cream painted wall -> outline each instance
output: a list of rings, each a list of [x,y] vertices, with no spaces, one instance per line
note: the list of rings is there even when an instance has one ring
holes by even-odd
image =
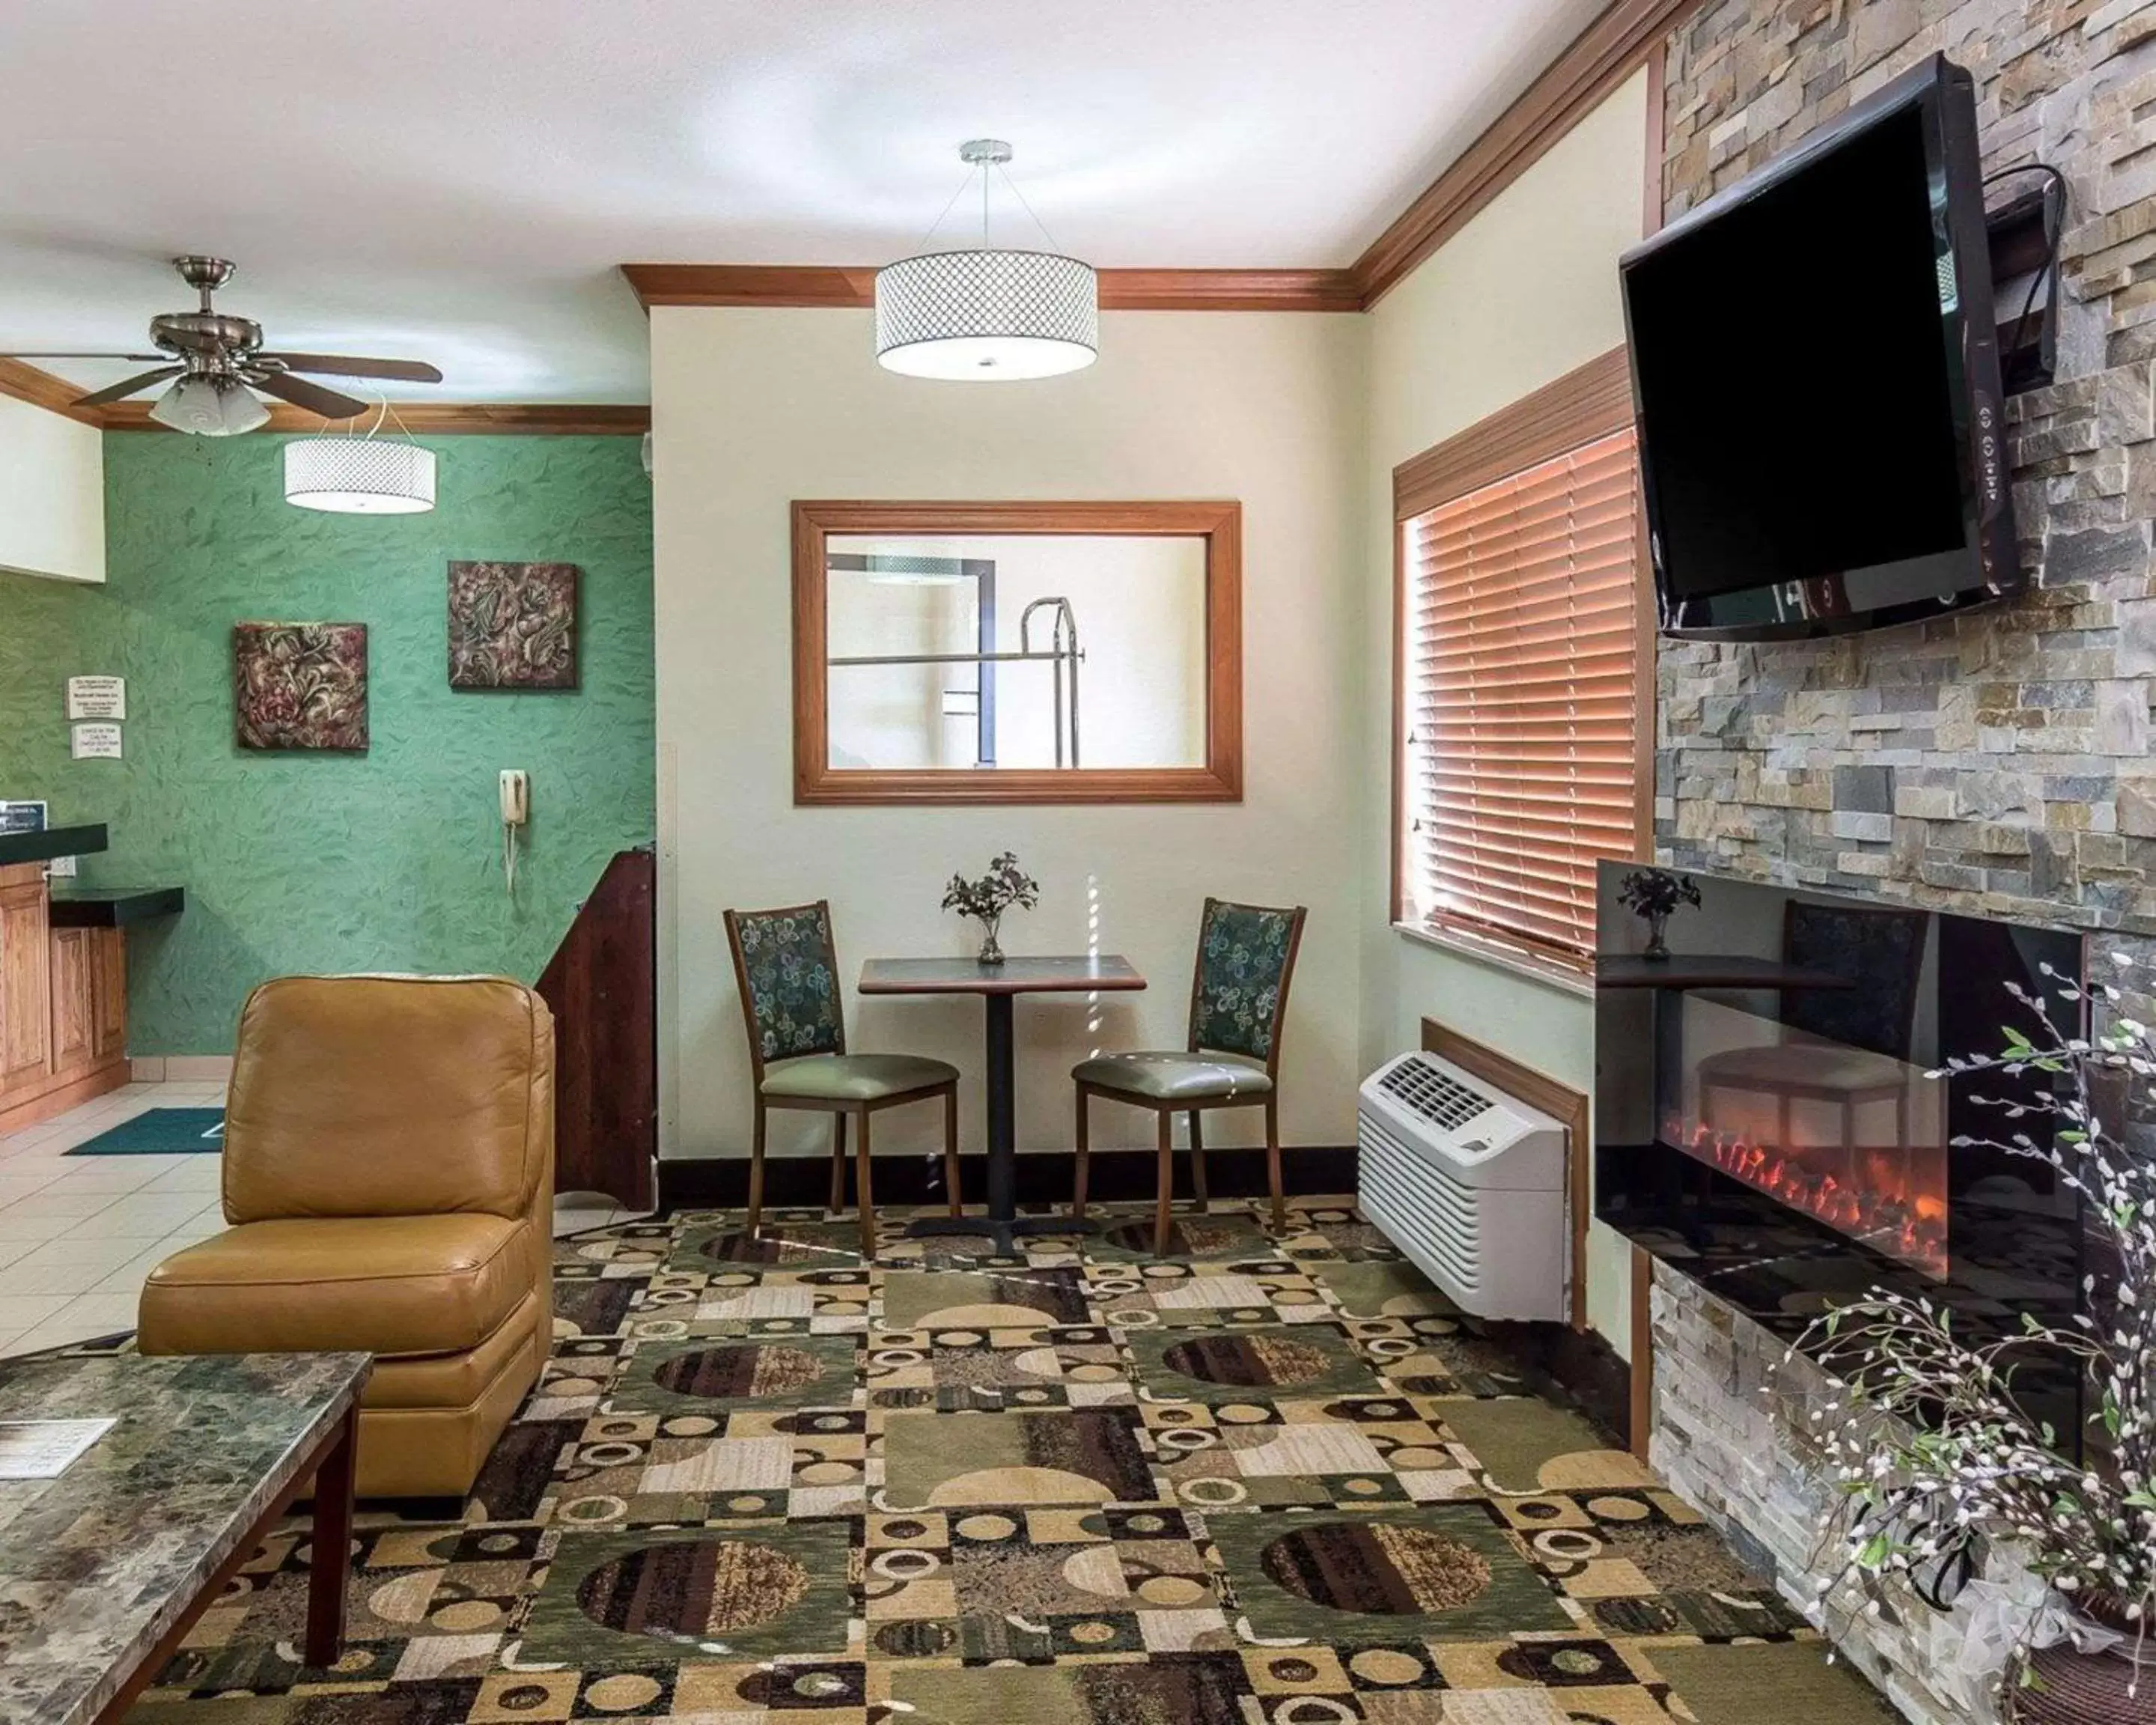
[[[829,896],[845,973],[871,955],[963,953],[969,930],[937,907],[945,880],[1010,846],[1043,883],[1042,908],[1014,916],[1003,937],[1011,951],[1120,950],[1153,982],[1146,994],[1028,1000],[1019,1006],[1020,1146],[1068,1147],[1070,1065],[1096,1048],[1181,1044],[1198,916],[1205,894],[1310,906],[1283,1075],[1283,1134],[1291,1144],[1351,1142],[1359,1049],[1363,894],[1352,839],[1365,811],[1363,601],[1366,321],[1353,315],[1122,313],[1106,316],[1099,364],[1046,383],[964,387],[893,377],[874,364],[870,315],[817,310],[659,308],[653,314],[664,1146],[668,1156],[741,1154],[750,1124],[747,1054],[720,911]],[[1246,797],[1240,805],[1153,808],[797,809],[791,803],[788,501],[797,498],[1238,498],[1244,505]],[[966,1075],[966,1141],[981,1142],[981,1009],[972,1001],[848,998],[850,1040],[857,1049],[916,1050],[957,1061]],[[879,1122],[879,1149],[930,1147],[933,1110]],[[1112,1107],[1097,1111],[1098,1142],[1141,1144],[1147,1121]],[[825,1128],[781,1117],[773,1152],[823,1153]],[[1222,1142],[1255,1142],[1255,1122],[1222,1122]]]
[[[1368,487],[1366,500],[1365,677],[1373,692],[1389,690],[1391,658],[1391,469],[1623,341],[1615,261],[1641,234],[1645,169],[1645,74],[1623,85],[1371,312]],[[1592,1004],[1583,996],[1389,929],[1391,710],[1383,692],[1368,703],[1366,754],[1363,1065],[1418,1043],[1422,1017],[1437,1015],[1573,1086],[1588,1090],[1593,1081]],[[1629,1258],[1619,1237],[1597,1224],[1590,1232],[1589,1276],[1589,1319],[1622,1353],[1629,1351]]]
[[[665,1153],[740,1154],[747,1132],[747,1060],[720,910],[829,896],[847,972],[870,954],[964,952],[968,931],[935,908],[946,877],[1011,845],[1044,881],[1045,905],[1005,933],[1014,950],[1121,949],[1154,980],[1148,994],[1021,1006],[1020,1144],[1068,1144],[1068,1065],[1095,1048],[1179,1042],[1198,903],[1207,891],[1312,906],[1286,1074],[1286,1136],[1291,1143],[1349,1142],[1359,1073],[1417,1039],[1423,1015],[1440,1015],[1573,1086],[1592,1085],[1592,1009],[1583,996],[1396,933],[1389,926],[1391,467],[1621,341],[1615,259],[1641,234],[1646,79],[1622,86],[1368,316],[1110,314],[1096,367],[1048,385],[963,388],[891,377],[873,365],[866,313],[662,307],[653,313]],[[1247,798],[1240,808],[798,810],[791,805],[787,503],[794,497],[1029,498],[1236,496],[1245,503]],[[973,1003],[852,999],[849,1027],[856,1047],[918,1050],[957,1061],[967,1074],[967,1140],[979,1142],[979,1010]],[[1629,1343],[1627,1253],[1599,1225],[1590,1235],[1589,1317],[1621,1352]],[[894,1120],[884,1147],[930,1147],[931,1122]],[[775,1136],[777,1152],[821,1153],[822,1133],[808,1123]],[[1109,1118],[1107,1142],[1142,1143],[1142,1121]]]
[[[105,579],[102,439],[99,429],[13,398],[0,395],[0,568],[27,574],[100,583]]]

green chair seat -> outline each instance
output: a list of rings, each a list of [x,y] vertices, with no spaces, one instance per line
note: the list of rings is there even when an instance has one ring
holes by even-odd
[[[957,1081],[960,1075],[956,1066],[935,1059],[903,1055],[866,1054],[819,1054],[775,1060],[765,1066],[760,1090],[765,1097],[849,1102],[872,1101]]]
[[[1235,1054],[1175,1051],[1122,1052],[1088,1060],[1073,1067],[1072,1078],[1078,1083],[1160,1101],[1201,1101],[1231,1096],[1258,1096],[1273,1090],[1273,1080],[1264,1060]]]

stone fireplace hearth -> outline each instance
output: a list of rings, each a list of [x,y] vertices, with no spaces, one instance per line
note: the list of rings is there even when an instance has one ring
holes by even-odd
[[[1804,1356],[1785,1362],[1788,1343],[1715,1297],[1700,1283],[1658,1261],[1651,1287],[1655,1409],[1650,1462],[1678,1495],[1706,1515],[1755,1573],[1770,1576],[1793,1607],[1809,1610],[1822,1574],[1822,1535],[1840,1502],[1826,1459],[1810,1435],[1811,1407],[1825,1398],[1824,1373]],[[1849,1661],[1918,1725],[1964,1725],[1971,1716],[1943,1676],[1933,1640],[1944,1620],[1918,1604],[1907,1613],[1862,1617],[1857,1632],[1837,1636]]]

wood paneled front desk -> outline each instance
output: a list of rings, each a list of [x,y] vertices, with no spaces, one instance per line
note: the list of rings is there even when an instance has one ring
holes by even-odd
[[[0,1133],[27,1126],[127,1082],[126,924],[144,906],[149,914],[169,914],[181,907],[177,889],[133,895],[104,891],[54,895],[49,889],[44,865],[50,857],[85,854],[106,849],[105,829],[92,826],[0,835]]]

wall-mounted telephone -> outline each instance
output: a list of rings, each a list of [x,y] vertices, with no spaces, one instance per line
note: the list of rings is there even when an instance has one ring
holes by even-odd
[[[513,898],[521,835],[530,815],[530,788],[528,774],[521,769],[504,769],[500,775],[500,808],[502,832],[504,870],[507,890]]]

